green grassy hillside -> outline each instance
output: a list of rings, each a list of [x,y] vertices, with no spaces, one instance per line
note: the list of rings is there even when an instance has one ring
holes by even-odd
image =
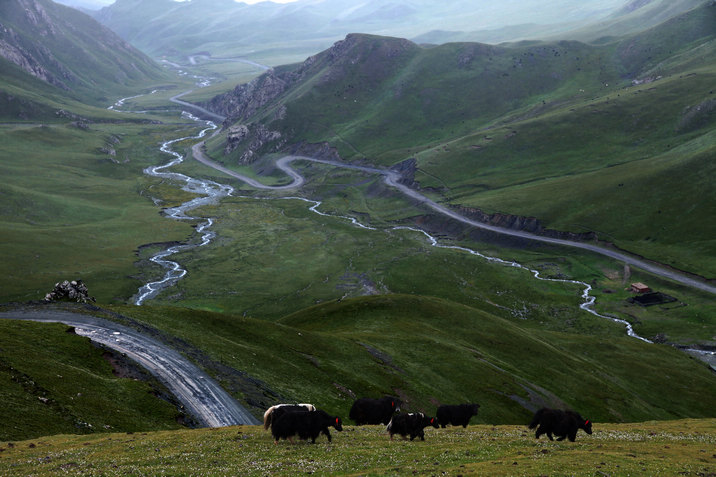
[[[479,208],[485,211],[536,217],[544,227],[573,232],[595,231],[601,239],[640,255],[711,278],[716,272],[714,233],[709,217],[715,193],[708,158],[714,154],[714,29],[716,7],[708,3],[654,28],[598,47],[577,42],[535,43],[495,46],[460,43],[422,49],[400,40],[355,34],[300,65],[278,69],[273,74],[290,85],[259,110],[243,107],[240,99],[230,121],[249,124],[259,123],[282,134],[281,142],[330,142],[347,161],[363,160],[389,167],[411,157],[417,159],[416,184],[445,203]],[[235,165],[249,141],[225,156],[226,137],[218,137],[208,144],[214,158]],[[254,153],[273,153],[282,143],[264,142]],[[238,98],[243,90],[240,86],[234,93],[214,99],[214,105]]]
[[[328,445],[322,435],[314,446],[303,442],[292,446],[284,441],[274,446],[269,434],[257,426],[206,430],[96,436],[59,436],[3,444],[0,472],[42,476],[99,474],[104,475],[156,475],[165,473],[178,476],[201,475],[294,475],[304,473],[322,475],[576,475],[709,475],[715,471],[713,449],[716,442],[716,422],[712,420],[688,420],[684,421],[650,422],[617,425],[595,422],[593,435],[588,436],[580,431],[576,443],[537,441],[525,426],[471,426],[467,428],[426,429],[426,442],[389,441],[381,426],[345,427],[343,432],[332,431],[333,443]]]
[[[482,404],[481,419],[489,423],[519,423],[529,415],[529,409],[545,404],[573,406],[603,421],[618,421],[713,416],[713,405],[702,397],[716,391],[716,383],[705,365],[668,346],[648,344],[622,335],[593,336],[541,330],[491,313],[440,299],[400,295],[390,295],[338,301],[312,307],[274,322],[249,317],[169,308],[121,308],[116,311],[150,324],[203,350],[214,361],[242,371],[259,380],[271,393],[258,398],[252,390],[237,391],[239,399],[247,399],[257,414],[277,401],[312,402],[335,413],[346,415],[355,397],[396,393],[405,400],[407,410],[433,412],[437,403],[476,401]],[[668,374],[668,390],[663,387]]]
[[[157,150],[163,138],[192,133],[196,130],[193,124],[182,124],[151,129],[140,123],[90,124],[85,129],[68,122],[55,124],[17,124],[0,126],[3,152],[2,174],[13,179],[0,185],[3,202],[0,219],[3,225],[0,234],[3,244],[3,301],[23,301],[40,299],[59,281],[66,279],[84,279],[89,285],[91,294],[104,302],[125,302],[139,287],[135,263],[140,246],[160,241],[177,241],[186,239],[192,232],[190,224],[167,220],[159,215],[153,198],[159,201],[180,199],[186,194],[142,176],[142,168],[168,159]]]

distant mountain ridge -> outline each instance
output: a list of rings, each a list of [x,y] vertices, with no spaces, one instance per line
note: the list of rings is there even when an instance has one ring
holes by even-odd
[[[620,7],[603,16],[595,14],[583,19],[566,16],[555,23],[547,24],[535,22],[530,18],[528,23],[510,23],[499,28],[485,29],[476,29],[472,28],[459,31],[439,30],[431,30],[412,39],[417,42],[438,44],[450,42],[476,41],[490,43],[512,42],[520,40],[574,40],[586,42],[603,42],[606,37],[616,37],[640,32],[657,25],[668,19],[681,14],[704,3],[704,0],[632,0],[626,2]]]
[[[529,0],[494,3],[463,0],[440,2],[421,0],[367,0],[359,3],[349,0],[300,0],[287,4],[264,2],[252,5],[237,3],[232,0],[179,2],[168,0],[117,0],[114,4],[97,12],[95,18],[147,53],[154,55],[187,55],[197,51],[208,51],[215,55],[231,50],[235,54],[248,54],[257,50],[284,47],[313,53],[354,32],[410,38],[439,28],[449,30],[491,30],[505,24],[511,25],[532,22],[547,25],[558,23],[581,23],[606,17],[623,5],[624,0],[584,1],[553,0],[545,1]]]
[[[459,41],[473,41],[494,44],[511,41],[553,38],[592,41],[604,36],[620,35],[642,31],[701,4],[704,0],[588,0],[577,2],[567,0],[487,2],[460,0],[441,2],[422,0],[368,0],[356,3],[350,0],[300,0],[287,4],[268,2],[249,5],[231,0],[194,0],[190,2],[176,2],[172,0],[119,0],[93,14],[97,19],[134,45],[153,56],[185,57],[200,51],[216,56],[235,55],[259,55],[268,51],[285,50],[304,57],[326,48],[351,32],[407,38],[419,43],[438,44]]]
[[[356,135],[363,128],[377,127],[387,136],[391,130],[400,137],[407,122],[399,118],[407,109],[416,113],[420,126],[410,123],[427,137],[436,126],[461,129],[457,123],[478,125],[529,104],[534,96],[559,90],[576,79],[596,88],[626,80],[636,83],[653,80],[649,72],[693,42],[707,43],[716,33],[711,19],[715,18],[716,7],[704,5],[645,32],[616,39],[609,46],[563,41],[552,43],[529,42],[500,45],[458,42],[425,49],[406,39],[363,34],[350,34],[326,50],[310,57],[300,64],[277,67],[249,83],[238,85],[234,90],[218,96],[202,105],[228,118],[224,124],[261,122],[265,127],[279,130],[284,141],[291,136],[300,141],[321,134],[323,127],[310,116],[317,109],[311,105],[320,104],[319,111],[334,109],[330,123],[334,129],[345,120],[350,123],[351,134]],[[380,125],[364,125],[354,120],[367,111],[368,124],[379,118]],[[428,90],[431,101],[416,102],[416,98],[425,97]],[[392,120],[382,115],[393,115]]]
[[[107,91],[131,87],[136,84],[159,80],[165,73],[157,64],[109,30],[84,13],[48,0],[13,0],[0,3],[0,60],[9,63],[35,78],[63,91],[75,98],[93,102],[104,96]],[[22,81],[8,79],[9,66],[3,70],[7,83],[14,83],[22,87]]]

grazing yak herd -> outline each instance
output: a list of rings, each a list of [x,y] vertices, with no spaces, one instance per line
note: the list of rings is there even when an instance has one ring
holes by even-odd
[[[424,431],[425,427],[444,428],[448,425],[467,427],[472,416],[478,415],[479,404],[442,405],[438,407],[435,418],[421,413],[400,413],[401,400],[394,397],[386,396],[378,399],[364,398],[356,400],[350,409],[349,418],[357,425],[385,425],[391,441],[396,433],[404,439],[414,440],[417,436],[424,441],[425,437]],[[294,444],[293,437],[297,436],[302,440],[310,440],[315,443],[320,434],[324,434],[330,443],[332,439],[329,427],[342,432],[342,419],[337,416],[332,416],[310,404],[280,404],[270,407],[264,414],[264,429],[270,429],[276,445],[282,438]],[[588,434],[592,434],[592,424],[577,412],[543,408],[536,412],[528,427],[536,430],[535,436],[538,440],[545,433],[551,441],[556,435],[558,442],[567,438],[574,443],[578,429],[582,429]]]

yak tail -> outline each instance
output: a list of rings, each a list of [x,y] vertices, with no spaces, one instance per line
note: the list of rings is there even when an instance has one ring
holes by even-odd
[[[544,410],[540,408],[535,414],[532,420],[529,425],[529,429],[532,429],[536,428],[539,424]]]
[[[266,410],[263,417],[264,421],[264,429],[267,430],[271,427],[271,420],[274,409],[278,406],[271,406],[270,408]]]

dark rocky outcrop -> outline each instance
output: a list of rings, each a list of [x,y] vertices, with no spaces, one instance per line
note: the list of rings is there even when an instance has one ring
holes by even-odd
[[[95,302],[96,301],[94,297],[89,296],[88,290],[86,286],[81,280],[66,281],[56,283],[53,290],[45,295],[44,302],[52,302],[65,300],[74,301],[81,303]]]
[[[242,151],[238,158],[238,164],[248,164],[254,161],[258,156],[258,152],[274,152],[279,150],[284,146],[286,142],[280,131],[271,131],[267,127],[260,123],[254,123],[249,125],[239,124],[228,128],[226,136],[226,142],[224,153],[227,157],[240,147]]]
[[[286,78],[279,77],[272,68],[262,75],[248,83],[238,85],[232,91],[219,95],[200,105],[213,112],[226,117],[223,127],[227,127],[234,123],[248,119],[260,109],[279,97],[290,85]]]
[[[401,183],[409,187],[417,188],[418,185],[414,177],[417,170],[417,160],[414,158],[409,158],[391,167],[391,170],[398,172],[401,176],[400,183]]]

